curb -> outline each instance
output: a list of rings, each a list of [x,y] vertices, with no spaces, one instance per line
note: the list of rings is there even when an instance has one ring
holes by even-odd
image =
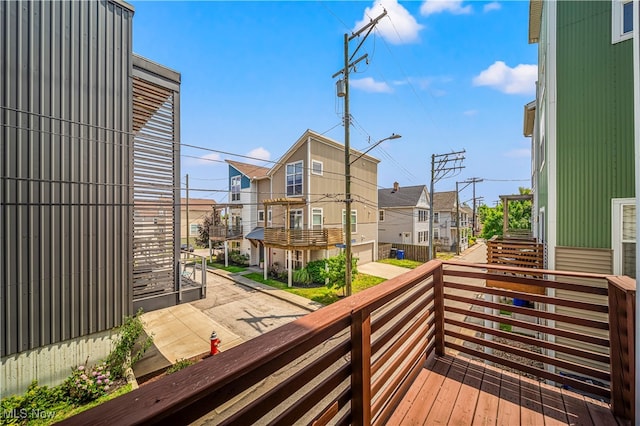
[[[324,305],[287,292],[283,290],[278,289],[251,280],[247,278],[243,277],[242,273],[230,273],[226,271],[210,267],[206,267],[208,271],[242,286],[258,291],[281,300],[295,305],[310,312],[313,312],[325,306]]]

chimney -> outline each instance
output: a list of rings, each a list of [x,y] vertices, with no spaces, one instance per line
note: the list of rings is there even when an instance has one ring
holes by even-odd
[[[393,186],[393,190],[392,192],[394,193],[398,191],[399,189],[399,184],[396,180],[396,182],[394,182]]]

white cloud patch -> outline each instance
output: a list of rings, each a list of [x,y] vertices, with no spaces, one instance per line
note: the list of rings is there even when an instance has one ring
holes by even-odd
[[[530,157],[531,153],[531,150],[526,148],[522,148],[520,149],[516,149],[509,151],[504,154],[505,157],[512,158],[526,158]]]
[[[361,28],[383,12],[383,8],[387,11],[387,15],[379,21],[375,28],[377,33],[390,43],[397,44],[411,43],[419,40],[419,33],[424,27],[418,23],[414,17],[396,0],[383,0],[374,2],[373,6],[365,8],[363,19],[356,23],[352,31],[355,31]]]
[[[254,163],[263,161],[267,161],[271,159],[271,155],[269,151],[262,147],[259,147],[252,150],[247,153],[247,156],[250,157],[249,162],[253,162]]]
[[[486,13],[492,11],[499,10],[501,9],[501,5],[499,2],[495,1],[494,2],[488,3],[483,6],[483,12]]]
[[[434,14],[446,12],[457,15],[469,14],[473,13],[473,9],[471,5],[462,5],[463,1],[461,0],[426,0],[421,6],[420,11],[422,15],[427,16]]]
[[[512,68],[508,66],[502,61],[497,61],[472,79],[474,86],[488,86],[508,94],[526,94],[528,95],[535,94],[535,82],[537,78],[537,65],[520,64]]]
[[[370,77],[366,77],[361,79],[350,79],[350,85],[354,88],[373,93],[392,93],[393,89],[385,82],[378,82]]]
[[[202,165],[211,165],[215,163],[223,162],[223,161],[218,153],[210,153],[205,155],[201,156],[196,160],[195,160],[197,164]]]

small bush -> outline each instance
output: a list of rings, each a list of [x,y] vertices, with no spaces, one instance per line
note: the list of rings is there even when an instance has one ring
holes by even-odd
[[[308,262],[306,267],[310,275],[312,283],[324,284],[323,272],[325,271],[325,266],[326,262],[323,260],[318,260],[314,261]]]
[[[175,364],[174,364],[166,370],[166,374],[171,374],[183,369],[195,363],[195,361],[187,359],[179,359],[181,360],[177,360]]]
[[[235,264],[243,266],[248,266],[249,264],[249,256],[245,254],[241,254],[239,251],[235,250],[229,252],[229,261]]]
[[[111,373],[106,363],[102,363],[87,369],[83,364],[72,370],[71,376],[66,379],[63,385],[63,388],[69,396],[70,402],[77,404],[83,404],[94,400],[106,394],[112,385]]]
[[[66,404],[68,399],[66,394],[61,386],[50,388],[46,386],[39,386],[37,381],[33,381],[29,386],[25,394],[11,396],[2,399],[0,406],[2,413],[2,424],[28,424],[30,420],[37,420],[31,417],[34,415],[40,415],[43,413],[55,413],[60,406]]]
[[[301,268],[303,269],[295,270],[292,277],[294,283],[304,285],[308,285],[312,283],[311,275],[310,274],[307,268]]]

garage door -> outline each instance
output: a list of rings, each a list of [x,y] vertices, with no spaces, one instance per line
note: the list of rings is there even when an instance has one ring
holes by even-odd
[[[374,243],[366,243],[359,245],[352,245],[352,256],[359,258],[358,264],[363,264],[371,262],[375,259],[373,258],[374,250]]]

